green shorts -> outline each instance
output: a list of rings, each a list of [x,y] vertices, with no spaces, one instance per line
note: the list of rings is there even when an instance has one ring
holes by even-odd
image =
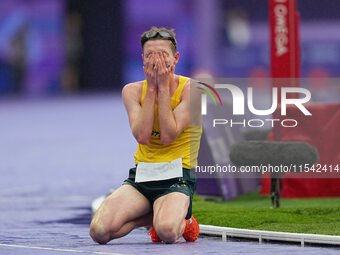
[[[129,178],[124,181],[122,185],[127,184],[132,186],[138,190],[142,194],[147,198],[151,205],[160,197],[173,192],[179,192],[184,194],[190,197],[190,202],[187,214],[185,219],[190,219],[192,212],[192,203],[193,195],[195,190],[196,180],[195,174],[191,171],[187,169],[183,168],[183,177],[179,178],[175,178],[166,180],[137,183],[135,181],[136,168],[131,168],[129,172]]]

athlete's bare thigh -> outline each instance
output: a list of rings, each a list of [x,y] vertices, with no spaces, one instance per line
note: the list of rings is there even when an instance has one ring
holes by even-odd
[[[91,225],[94,224],[105,232],[114,232],[119,230],[124,224],[128,222],[136,219],[151,212],[152,208],[148,200],[138,191],[130,185],[125,184],[116,190],[110,195],[108,196],[95,214],[91,223]]]

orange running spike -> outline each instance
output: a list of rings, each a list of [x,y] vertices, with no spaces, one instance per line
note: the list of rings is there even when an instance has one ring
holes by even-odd
[[[160,242],[162,241],[157,234],[153,226],[152,228],[148,233],[148,234],[151,238],[152,242]]]
[[[199,234],[199,225],[195,217],[192,214],[191,219],[185,220],[186,222],[186,226],[183,234],[183,238],[188,242],[192,242],[196,240],[198,238]]]

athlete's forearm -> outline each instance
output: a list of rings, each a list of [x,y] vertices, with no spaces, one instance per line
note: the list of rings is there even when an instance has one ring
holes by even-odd
[[[132,128],[132,132],[138,143],[145,145],[147,145],[149,142],[152,132],[154,120],[154,114],[155,100],[157,92],[156,88],[152,88],[148,87],[145,96],[143,104],[137,118],[136,119],[133,124]]]
[[[171,100],[170,93],[169,89],[159,89],[158,92],[158,118],[160,133],[160,139],[163,144],[168,144],[174,141],[178,135],[177,128],[176,120],[173,111],[171,107]]]

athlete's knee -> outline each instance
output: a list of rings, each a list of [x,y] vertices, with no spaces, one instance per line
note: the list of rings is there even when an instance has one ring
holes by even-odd
[[[92,239],[96,242],[100,244],[105,244],[109,242],[111,240],[115,238],[115,237],[114,233],[119,231],[119,227],[117,224],[117,226],[110,224],[106,224],[102,221],[97,219],[93,219],[90,225],[90,235]]]
[[[178,229],[176,228],[176,224],[172,224],[174,223],[170,221],[161,221],[163,222],[155,223],[154,222],[154,226],[156,231],[158,235],[164,242],[168,243],[172,243],[176,241],[178,237]]]
[[[90,235],[92,239],[96,242],[100,244],[105,244],[110,241],[110,233],[102,223],[97,221],[92,221],[90,225]]]

